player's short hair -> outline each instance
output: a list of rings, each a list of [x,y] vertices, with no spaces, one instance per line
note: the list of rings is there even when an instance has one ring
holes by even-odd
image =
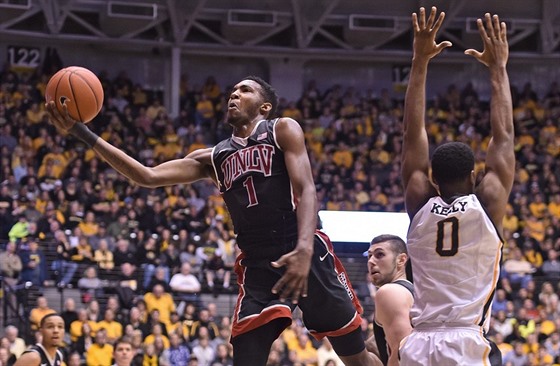
[[[129,336],[123,336],[116,341],[114,345],[114,350],[117,350],[118,345],[123,344],[127,344],[131,346],[131,348],[134,348],[132,341]]]
[[[388,234],[383,234],[375,237],[371,240],[370,245],[374,245],[383,242],[389,242],[391,249],[396,255],[403,253],[408,255],[407,251],[406,244],[403,239],[396,235]]]
[[[450,142],[441,145],[436,148],[432,156],[431,164],[432,170],[432,176],[434,180],[438,185],[442,184],[455,183],[464,180],[470,175],[474,168],[475,160],[474,154],[471,148],[463,142]]]
[[[44,324],[45,324],[46,320],[52,317],[61,317],[59,318],[63,319],[62,316],[57,313],[50,313],[41,318],[39,325],[39,328],[43,328]]]
[[[275,117],[276,111],[278,104],[278,96],[275,89],[268,83],[261,78],[257,76],[249,75],[242,80],[250,80],[254,81],[260,85],[262,90],[261,94],[266,102],[269,102],[272,106],[267,118],[271,119]]]

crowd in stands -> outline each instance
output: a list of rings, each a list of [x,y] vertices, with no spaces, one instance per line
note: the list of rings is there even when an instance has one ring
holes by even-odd
[[[236,293],[234,263],[238,251],[229,215],[217,188],[206,182],[155,189],[140,188],[121,176],[78,140],[59,135],[48,122],[43,103],[48,73],[20,74],[6,69],[0,73],[0,267],[5,285],[15,287],[28,281],[35,287],[80,288],[81,304],[67,298],[62,311],[67,330],[66,349],[68,365],[111,365],[112,344],[122,336],[130,338],[136,350],[135,365],[232,365],[231,348],[228,342],[231,314],[217,314],[215,303],[202,301],[201,292]],[[515,181],[504,223],[503,269],[494,303],[490,335],[500,347],[506,365],[550,365],[560,362],[560,235],[560,163],[560,86],[552,81],[546,94],[537,96],[529,83],[519,87],[513,83],[517,165]],[[403,101],[384,89],[378,93],[337,85],[321,91],[310,81],[299,100],[280,99],[279,114],[297,120],[304,130],[316,184],[320,209],[404,212],[404,199],[400,179]],[[214,144],[231,133],[223,122],[229,86],[218,84],[211,75],[203,85],[192,85],[185,75],[181,81],[180,115],[171,119],[162,103],[160,94],[144,90],[122,71],[112,79],[103,71],[99,75],[105,90],[105,106],[88,127],[144,164],[152,166]],[[427,124],[431,146],[455,139],[471,145],[477,158],[476,172],[482,172],[489,132],[489,107],[470,83],[462,86],[451,85],[428,103]],[[298,320],[274,343],[268,365],[341,365],[328,341],[318,342],[310,337]],[[42,295],[29,308],[30,340],[18,336],[21,327],[10,325],[0,340],[0,366],[9,366],[38,335],[34,332],[41,317],[53,311]],[[354,284],[362,301],[370,303],[376,291],[365,282]],[[371,313],[363,325],[364,338],[371,334]],[[23,301],[5,296],[2,301]]]

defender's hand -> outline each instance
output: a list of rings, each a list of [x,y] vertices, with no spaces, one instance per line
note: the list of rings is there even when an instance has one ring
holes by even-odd
[[[509,50],[507,38],[507,28],[505,22],[500,23],[498,15],[494,15],[491,17],[489,13],[485,13],[485,17],[486,29],[482,19],[477,19],[477,24],[484,46],[483,52],[479,52],[473,49],[469,49],[465,51],[465,54],[475,57],[480,62],[489,67],[505,67],[509,54]]]
[[[448,41],[444,41],[436,45],[435,39],[445,17],[445,13],[441,12],[436,20],[436,16],[437,8],[433,6],[426,22],[425,8],[421,7],[418,14],[414,13],[412,15],[412,24],[414,35],[413,49],[414,57],[423,57],[430,59],[436,56],[445,48],[452,46],[452,43]]]

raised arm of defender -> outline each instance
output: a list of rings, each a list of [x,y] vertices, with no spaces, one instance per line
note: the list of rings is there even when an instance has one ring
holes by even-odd
[[[488,147],[485,176],[477,188],[477,195],[485,206],[493,222],[501,229],[502,221],[513,182],[515,170],[513,110],[509,79],[506,68],[509,54],[506,23],[500,21],[497,15],[491,16],[487,13],[484,20],[478,19],[477,24],[484,46],[483,52],[479,52],[472,49],[466,50],[465,53],[474,57],[489,68],[492,93],[491,98],[491,112],[490,116],[491,130],[491,139]]]
[[[402,159],[402,176],[405,193],[405,203],[408,214],[411,218],[427,200],[436,193],[434,188],[429,180],[429,168],[430,164],[428,139],[425,127],[425,113],[426,103],[425,92],[428,64],[431,59],[440,53],[443,49],[452,45],[448,40],[437,44],[435,40],[437,33],[445,17],[445,13],[440,13],[436,20],[436,8],[432,6],[430,14],[426,21],[425,8],[420,8],[419,15],[412,13],[412,24],[414,33],[413,56],[409,82],[405,98],[404,113],[404,135]]]

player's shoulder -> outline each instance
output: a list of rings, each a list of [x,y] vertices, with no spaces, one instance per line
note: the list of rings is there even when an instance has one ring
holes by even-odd
[[[393,282],[384,285],[379,288],[376,294],[375,299],[376,304],[380,305],[392,306],[392,304],[400,303],[404,301],[408,302],[412,297],[412,292],[403,285],[398,283]]]
[[[20,356],[14,365],[15,366],[39,366],[41,362],[41,356],[36,348],[37,347],[31,346]]]
[[[300,129],[301,131],[301,126],[297,121],[292,118],[288,117],[280,117],[275,119],[269,120],[272,124],[274,124],[276,128],[290,128]]]
[[[286,117],[282,117],[278,118],[274,124],[274,129],[277,141],[278,140],[282,146],[282,144],[292,144],[303,138],[303,130],[299,123],[295,120],[291,118]]]

